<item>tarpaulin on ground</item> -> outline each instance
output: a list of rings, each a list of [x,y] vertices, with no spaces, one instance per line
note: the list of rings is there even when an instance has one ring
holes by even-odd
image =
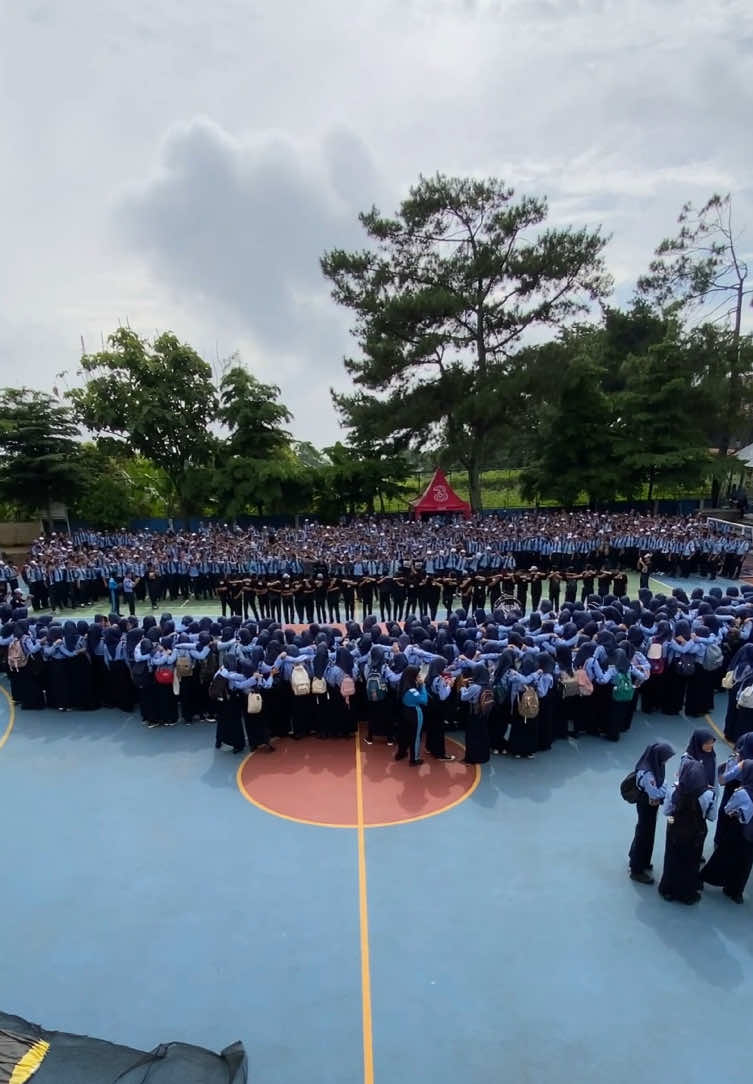
[[[21,1018],[0,1013],[0,1084],[24,1084],[28,1080],[37,1084],[148,1084],[247,1084],[247,1060],[243,1044],[236,1043],[217,1054],[203,1048],[181,1043],[168,1043],[146,1052],[83,1036],[46,1030]]]

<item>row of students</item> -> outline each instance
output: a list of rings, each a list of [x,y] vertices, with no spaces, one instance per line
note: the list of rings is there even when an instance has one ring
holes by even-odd
[[[666,764],[674,755],[674,748],[667,742],[655,742],[647,747],[635,767],[632,782],[637,813],[637,823],[628,858],[631,879],[646,885],[654,884],[652,860],[658,812],[661,807],[667,823],[664,863],[658,890],[664,899],[691,905],[699,902],[705,884],[721,887],[725,895],[737,903],[743,903],[743,892],[753,866],[753,732],[741,736],[731,757],[717,771],[714,734],[709,729],[701,728],[694,731],[681,759],[675,783],[670,786],[666,778]],[[717,821],[713,853],[704,864],[703,857],[709,822]],[[723,785],[724,791],[717,815],[718,783]]]

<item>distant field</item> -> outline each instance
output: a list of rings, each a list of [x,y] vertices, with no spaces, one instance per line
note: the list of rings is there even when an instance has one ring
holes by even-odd
[[[521,472],[519,468],[488,470],[482,474],[482,498],[484,508],[502,508],[533,507],[533,502],[524,500],[520,493],[519,480]],[[385,511],[399,511],[407,509],[408,502],[418,496],[428,484],[431,478],[431,473],[425,473],[420,476],[416,475],[406,481],[405,500],[385,500]],[[461,471],[448,472],[447,476],[454,490],[464,499],[469,500],[469,492],[466,472]],[[699,498],[707,494],[699,491],[691,491],[683,492],[679,490],[667,491],[657,487],[654,492],[654,499],[680,499]],[[540,507],[551,507],[559,505],[557,501],[540,501]],[[578,503],[587,504],[586,494],[581,494]],[[639,499],[647,499],[647,487],[646,486]],[[614,500],[621,500],[626,498],[616,493]]]

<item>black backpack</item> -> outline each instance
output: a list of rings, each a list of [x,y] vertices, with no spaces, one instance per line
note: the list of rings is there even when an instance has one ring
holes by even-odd
[[[146,661],[138,661],[133,664],[131,672],[133,683],[137,689],[142,690],[149,685],[151,677],[149,666]]]
[[[217,672],[213,677],[209,686],[208,693],[210,699],[221,701],[225,699],[228,693],[229,683],[227,679]]]
[[[638,799],[641,792],[637,784],[636,771],[632,770],[622,781],[620,785],[620,791],[622,799],[630,804],[637,804]]]

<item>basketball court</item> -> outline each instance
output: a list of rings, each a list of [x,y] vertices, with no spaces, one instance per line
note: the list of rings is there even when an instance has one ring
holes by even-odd
[[[254,1084],[484,1082],[500,1080],[629,1084],[640,1051],[688,1082],[706,1082],[706,1044],[718,1041],[726,1079],[742,1080],[749,1070],[747,1019],[753,992],[751,901],[739,908],[710,888],[698,908],[675,907],[625,875],[635,812],[618,798],[618,784],[647,742],[667,737],[680,752],[692,728],[690,720],[640,716],[617,746],[591,739],[560,744],[529,762],[497,757],[484,768],[433,761],[416,769],[391,759],[392,749],[355,740],[282,742],[278,753],[239,757],[213,748],[213,729],[205,724],[147,731],[135,716],[12,712],[5,694],[0,697],[0,801],[4,823],[0,1006],[45,1025],[144,1047],[175,1038],[215,1048],[243,1039]],[[653,862],[661,869],[662,831]]]

